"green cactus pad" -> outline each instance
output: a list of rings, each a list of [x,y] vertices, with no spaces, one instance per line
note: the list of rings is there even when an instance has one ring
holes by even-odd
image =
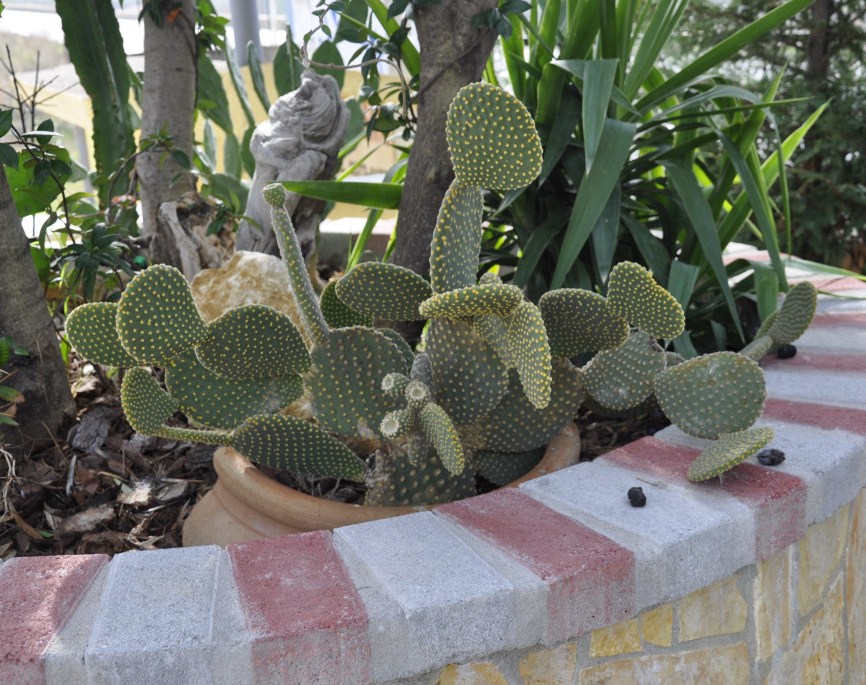
[[[753,340],[755,340],[769,334],[769,330],[775,323],[778,317],[779,311],[777,310],[768,315],[766,319],[762,323],[755,335]]]
[[[733,433],[722,434],[707,448],[700,455],[689,467],[686,475],[690,481],[699,482],[718,476],[739,464],[771,441],[774,436],[773,428],[754,428]]]
[[[373,437],[377,434],[379,423],[385,414],[398,408],[398,401],[381,391],[381,381],[387,374],[395,372],[405,374],[409,371],[403,355],[395,344],[378,330],[360,327],[331,330],[328,344],[314,347],[311,353],[313,364],[307,380],[316,418],[324,428],[349,436]]]
[[[471,325],[464,322],[442,319],[431,321],[426,338],[426,350],[432,365],[435,382],[436,400],[445,410],[458,427],[466,426],[487,415],[500,401],[508,388],[507,370],[493,350],[473,329]],[[518,389],[521,398],[523,393]]]
[[[431,393],[435,394],[435,388],[432,364],[429,357],[426,353],[420,353],[415,356],[412,365],[410,375],[411,379],[420,381],[425,384]]]
[[[116,326],[117,303],[88,303],[78,307],[71,312],[66,322],[66,331],[69,342],[80,355],[94,363],[116,367],[127,367],[137,365],[137,361],[122,347]]]
[[[442,293],[475,285],[482,233],[481,225],[482,215],[482,193],[476,188],[466,188],[459,185],[455,180],[448,189],[440,207],[431,243],[430,272],[432,291],[436,293]]]
[[[230,309],[208,325],[208,335],[196,349],[199,359],[204,366],[214,373],[227,379],[250,380],[281,377],[306,371],[310,365],[310,357],[304,340],[292,321],[288,316],[268,306],[252,304]]]
[[[671,421],[685,432],[698,437],[714,439],[723,433],[734,433],[747,429],[760,415],[766,394],[763,372],[755,361],[733,352],[718,352],[694,358],[667,370],[657,376],[655,383],[655,394],[662,410]]]
[[[453,475],[461,474],[465,465],[464,454],[459,435],[450,418],[443,408],[433,402],[429,402],[423,406],[417,415],[418,426],[425,438],[433,447],[446,469]]]
[[[757,362],[761,360],[764,356],[768,354],[774,345],[773,338],[769,335],[764,335],[757,337],[742,349],[739,353]]]
[[[396,321],[420,320],[426,317],[419,313],[419,305],[433,294],[430,285],[426,280],[411,270],[392,264],[377,262],[362,262],[352,269],[337,282],[336,293],[340,300],[352,309],[370,317]]]
[[[382,380],[381,387],[382,391],[389,396],[397,398],[403,396],[404,391],[410,380],[404,373],[388,373]]]
[[[371,317],[356,311],[348,306],[340,300],[336,293],[336,281],[329,281],[320,295],[320,307],[327,324],[332,328],[341,328],[355,326],[371,326],[373,322]]]
[[[179,410],[179,404],[174,398],[162,389],[157,381],[146,369],[139,367],[134,367],[127,372],[123,380],[121,391],[121,400],[122,406],[131,427],[137,432],[143,435],[156,435],[164,426],[165,421]]]
[[[767,332],[773,339],[775,347],[792,343],[806,331],[814,316],[817,304],[817,288],[810,282],[804,281],[790,288],[780,309],[777,316]]]
[[[635,331],[623,345],[616,349],[599,352],[588,364],[580,369],[586,391],[597,403],[608,410],[619,412],[636,407],[643,402],[652,394],[654,378],[665,368],[665,352],[655,343],[655,339],[643,331]]]
[[[342,478],[363,483],[366,473],[365,464],[345,445],[309,422],[290,416],[276,414],[251,417],[233,433],[232,446],[250,460],[275,468],[325,477]]]
[[[682,307],[670,293],[655,282],[651,272],[638,264],[631,262],[620,262],[611,271],[608,288],[607,306],[610,311],[627,319],[630,324],[646,332],[655,338],[674,339],[683,332],[685,321]]]
[[[446,137],[456,177],[462,185],[501,191],[520,189],[531,183],[540,174],[542,159],[542,148],[531,114],[517,98],[499,88],[486,83],[473,83],[462,88],[451,103],[446,122]]]
[[[544,408],[550,400],[551,386],[551,355],[544,323],[540,310],[533,302],[523,301],[509,319],[508,336],[510,355],[513,360],[526,396],[533,405],[539,408]]]
[[[143,365],[163,366],[174,357],[200,343],[207,335],[207,326],[197,310],[190,288],[181,272],[167,265],[156,264],[135,275],[119,299],[116,322],[119,337],[125,350]]]
[[[279,378],[246,380],[227,379],[216,375],[201,364],[194,351],[190,350],[177,357],[166,370],[166,384],[172,396],[179,402],[181,410],[192,420],[213,428],[230,429],[236,428],[248,417],[259,414],[274,413],[287,406],[303,394],[303,385],[300,375],[292,374]]]
[[[509,315],[523,300],[522,290],[514,286],[504,284],[488,283],[490,284],[475,285],[434,295],[421,304],[419,311],[424,318],[440,318],[463,319],[489,314],[504,317]]]
[[[486,450],[509,452],[522,452],[546,445],[576,414],[585,396],[578,370],[566,360],[554,359],[552,363],[551,401],[542,409],[537,408],[528,401],[521,390],[521,384],[515,371],[510,372],[508,392],[500,403],[483,422],[484,432],[484,446]]]
[[[403,356],[405,363],[407,369],[411,369],[415,359],[415,353],[406,341],[396,330],[389,328],[376,328],[381,333],[397,347]]]
[[[490,271],[483,273],[477,282],[481,285],[488,284],[501,284],[502,280],[498,273]]]
[[[495,315],[482,315],[474,318],[473,325],[475,330],[493,349],[505,367],[509,369],[514,367],[516,363],[509,341],[509,320]]]
[[[477,453],[475,459],[478,474],[497,486],[503,486],[514,481],[528,473],[533,467],[537,465],[544,453],[544,449],[540,448],[523,452],[505,452],[483,451]]]
[[[419,409],[432,400],[429,388],[421,381],[413,379],[407,385],[404,391],[404,396],[409,407],[415,409]]]
[[[417,461],[413,464],[406,454],[399,453],[395,459],[380,460],[377,456],[376,469],[369,480],[364,504],[383,506],[408,505],[428,505],[445,503],[471,496],[476,494],[474,469],[465,467],[459,475],[451,475],[438,459],[433,456],[433,449],[421,439],[417,441],[410,441],[405,449],[409,449],[408,445],[415,444],[422,452],[416,455]]]
[[[278,183],[271,183],[263,189],[263,197],[268,204],[273,208],[284,207],[287,197],[287,192],[285,188]]]
[[[625,317],[614,313],[607,307],[605,298],[595,293],[580,289],[559,289],[548,292],[541,296],[538,305],[543,317],[549,340],[551,353],[554,357],[569,358],[585,352],[615,349],[625,342],[629,334],[629,325]]]
[[[415,412],[408,408],[403,408],[387,413],[380,423],[379,430],[382,436],[391,440],[400,438],[408,434],[413,430],[415,423]]]

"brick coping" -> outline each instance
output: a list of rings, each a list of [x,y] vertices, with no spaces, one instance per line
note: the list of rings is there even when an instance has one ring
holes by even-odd
[[[21,683],[383,683],[505,651],[553,645],[636,615],[643,610],[680,597],[763,560],[801,538],[810,525],[823,521],[854,499],[866,481],[866,301],[821,299],[814,326],[798,341],[798,363],[764,363],[769,397],[759,424],[776,428],[775,446],[787,453],[785,463],[772,469],[749,461],[714,483],[691,484],[684,477],[701,443],[672,427],[594,460],[519,486],[415,514],[337,529],[234,545],[118,554],[111,560],[101,555],[15,558],[0,565],[0,683]],[[634,485],[642,486],[649,500],[644,508],[631,508],[625,494]]]

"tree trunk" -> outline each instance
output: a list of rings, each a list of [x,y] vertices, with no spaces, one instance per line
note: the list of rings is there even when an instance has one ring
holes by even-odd
[[[828,78],[830,61],[832,54],[830,36],[830,24],[835,11],[834,0],[817,0],[810,9],[809,34],[806,49],[807,64],[806,69],[806,78],[812,82],[822,83]]]
[[[194,30],[195,16],[195,4],[193,0],[181,0],[179,13],[164,17],[162,27],[157,26],[146,12],[143,19],[145,31],[145,65],[142,101],[141,136],[143,140],[162,131],[172,137],[172,145],[192,159],[194,110],[195,105],[197,52]],[[136,170],[140,186],[143,218],[143,235],[150,240],[149,251],[152,261],[180,266],[180,261],[177,249],[169,231],[161,227],[157,217],[162,203],[178,201],[184,193],[195,190],[194,177],[161,148],[138,155],[136,162]]]
[[[19,391],[24,397],[15,417],[19,427],[0,427],[0,442],[22,453],[31,451],[36,441],[48,440],[57,435],[75,415],[75,406],[71,394],[65,365],[60,354],[56,333],[43,297],[42,288],[29,252],[29,245],[13,202],[5,171],[0,167],[0,337],[8,336],[29,352],[29,356],[14,356],[4,369],[11,374],[1,383]]]
[[[441,202],[454,176],[445,138],[446,114],[451,101],[459,89],[469,83],[479,81],[497,34],[490,28],[476,28],[470,25],[474,16],[496,6],[496,0],[444,0],[437,4],[417,4],[413,11],[420,46],[421,64],[419,88],[417,132],[409,159],[399,211],[393,262],[424,275],[429,272],[430,242]]]

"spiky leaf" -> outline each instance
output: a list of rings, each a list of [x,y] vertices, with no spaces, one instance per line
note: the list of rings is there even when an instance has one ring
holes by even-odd
[[[375,436],[380,422],[385,414],[398,408],[398,402],[381,391],[381,382],[386,375],[393,372],[407,374],[409,370],[403,355],[396,345],[379,331],[362,327],[354,327],[330,331],[328,344],[314,347],[311,354],[313,365],[308,377],[308,385],[317,420],[327,429],[346,435]]]
[[[513,360],[526,396],[533,405],[539,408],[545,407],[550,400],[551,386],[551,355],[544,323],[541,313],[536,305],[528,301],[523,301],[509,319],[508,332],[508,340],[510,355]]]
[[[431,244],[430,269],[432,292],[441,293],[475,285],[482,233],[481,225],[482,213],[482,193],[476,188],[461,187],[455,179],[448,189],[440,207]]]
[[[750,427],[760,414],[766,394],[763,374],[757,363],[747,357],[731,352],[718,352],[694,358],[666,370],[657,376],[655,383],[655,394],[662,410],[670,420],[685,432],[697,437],[716,438],[721,434],[738,432]]]
[[[427,351],[433,370],[436,392],[436,400],[445,410],[457,426],[466,426],[485,416],[500,402],[508,387],[507,370],[493,350],[473,329],[468,323],[444,319],[431,321],[426,338]],[[518,389],[522,398],[524,394]]]
[[[78,307],[71,312],[66,322],[66,331],[70,344],[85,358],[95,363],[108,366],[121,367],[135,366],[137,362],[123,347],[117,332],[116,323],[117,303],[88,303]]]
[[[174,398],[162,389],[157,381],[145,368],[135,367],[128,371],[124,377],[121,389],[121,400],[122,406],[131,427],[137,432],[143,435],[156,435],[164,425],[165,421],[179,409],[179,404]]]
[[[274,468],[326,477],[343,478],[362,483],[366,473],[365,464],[345,445],[309,422],[290,416],[276,414],[251,417],[233,433],[232,446],[249,459]]]
[[[629,334],[629,325],[625,317],[614,313],[607,307],[605,298],[588,290],[564,288],[545,293],[539,300],[538,305],[543,317],[549,340],[551,353],[554,357],[569,358],[585,352],[593,352],[617,348],[625,342]]]
[[[655,376],[665,368],[665,354],[652,337],[642,331],[635,331],[623,345],[616,349],[599,352],[581,371],[585,388],[591,397],[603,407],[617,412],[638,406],[653,393],[653,384]]]
[[[519,288],[505,284],[491,283],[471,286],[434,295],[421,304],[419,311],[424,318],[440,318],[463,319],[489,314],[504,317],[509,315],[523,300],[523,293]]]
[[[685,320],[682,307],[670,293],[655,282],[651,272],[638,264],[631,262],[620,262],[611,271],[608,288],[607,306],[611,312],[627,319],[630,324],[646,332],[655,338],[674,339],[683,332]]]
[[[792,343],[806,331],[814,316],[817,304],[817,289],[811,282],[805,281],[792,286],[786,296],[777,316],[767,332],[773,339],[775,347]]]
[[[773,428],[763,427],[745,430],[734,433],[723,434],[701,453],[699,457],[690,465],[687,474],[689,480],[695,482],[704,481],[724,473],[745,460],[772,440],[774,436]]]
[[[460,89],[450,105],[446,123],[446,137],[456,177],[462,185],[504,191],[522,188],[532,182],[540,172],[542,160],[542,148],[531,114],[517,98],[499,88],[486,83],[472,83]]]
[[[356,311],[343,302],[336,293],[336,287],[337,281],[329,281],[320,295],[320,306],[324,317],[328,325],[332,328],[341,328],[355,326],[372,326],[372,317]]]
[[[217,376],[201,364],[194,351],[190,350],[176,358],[166,370],[166,384],[172,396],[178,400],[181,409],[190,419],[213,428],[232,429],[238,426],[248,417],[259,414],[273,413],[287,406],[303,394],[303,385],[300,375],[292,374],[283,377],[248,380],[235,380]]]
[[[310,365],[310,357],[302,336],[290,318],[285,314],[265,305],[251,304],[230,309],[208,325],[208,335],[196,349],[200,362],[214,373],[227,379],[250,380],[281,377],[306,371]]]
[[[566,360],[554,359],[552,363],[551,401],[542,409],[533,406],[523,394],[517,373],[513,370],[509,375],[509,388],[499,405],[488,415],[483,424],[485,449],[494,451],[521,452],[544,446],[575,416],[585,396],[578,370]]]
[[[430,285],[426,280],[411,270],[393,264],[378,262],[362,262],[357,265],[337,282],[336,293],[340,300],[352,309],[367,316],[395,321],[407,321],[423,319],[423,315],[419,314],[419,305],[427,299],[432,293]]]
[[[465,464],[463,448],[461,444],[459,435],[450,418],[443,408],[433,402],[429,402],[422,407],[417,416],[418,426],[425,438],[433,447],[445,468],[453,475],[461,474]]]
[[[130,282],[119,300],[116,320],[117,330],[122,344],[128,353],[142,364],[162,366],[181,353],[200,343],[207,335],[207,326],[197,310],[189,285],[181,272],[167,265],[159,264],[149,267],[135,276]]]

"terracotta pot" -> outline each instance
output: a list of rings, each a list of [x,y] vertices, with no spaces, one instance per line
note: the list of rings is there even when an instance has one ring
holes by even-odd
[[[213,544],[222,545],[299,532],[328,529],[430,509],[430,506],[403,506],[383,507],[341,503],[310,496],[275,481],[263,474],[245,457],[229,447],[217,449],[214,458],[214,466],[218,475],[217,484],[193,508],[183,527],[183,545],[190,546]],[[527,480],[541,476],[577,463],[580,451],[579,431],[575,424],[569,423],[548,446],[540,462],[527,474],[505,487],[513,487]]]

